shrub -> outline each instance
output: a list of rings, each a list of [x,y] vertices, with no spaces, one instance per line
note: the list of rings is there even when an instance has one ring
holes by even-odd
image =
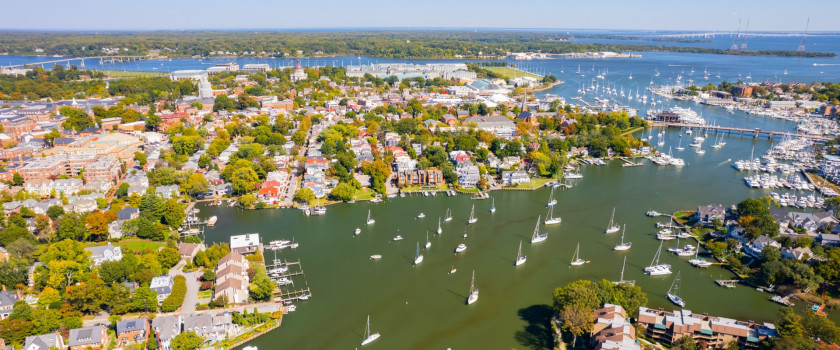
[[[165,299],[163,301],[161,305],[161,310],[164,312],[171,312],[175,311],[182,305],[185,298],[186,293],[187,289],[186,284],[186,279],[183,275],[179,275],[174,277],[174,282],[171,294]]]

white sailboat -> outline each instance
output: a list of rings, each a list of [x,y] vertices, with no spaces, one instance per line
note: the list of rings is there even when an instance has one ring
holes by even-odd
[[[444,218],[444,222],[448,222],[452,220],[451,209],[449,208],[447,208],[447,210],[446,214]]]
[[[441,234],[442,232],[441,222],[441,218],[439,217],[438,223],[437,234]]]
[[[614,208],[607,228],[605,231],[606,234],[609,234],[617,232],[622,228],[620,226],[615,224],[614,222],[615,206]]]
[[[624,225],[624,229],[622,230],[621,239],[621,243],[615,246],[614,249],[616,251],[624,251],[630,249],[632,245],[632,242],[624,242],[624,236],[626,229],[626,225]]]
[[[496,209],[495,204],[495,198],[492,198],[491,208],[490,211],[491,213],[495,213]]]
[[[475,218],[474,213],[474,205],[473,205],[471,210],[470,217],[468,220],[468,224],[472,224],[476,222],[477,222],[477,218]]]
[[[366,225],[370,225],[374,223],[375,223],[375,221],[371,216],[371,212],[369,209],[369,211],[366,223],[368,224]]]
[[[685,302],[678,294],[679,285],[680,281],[680,273],[679,270],[671,286],[668,291],[667,296],[670,301],[675,304],[681,307],[685,307]]]
[[[426,235],[427,241],[425,245],[425,248],[428,249],[431,247],[431,242],[429,240],[428,232],[427,230]]]
[[[702,258],[699,258],[699,246],[695,251],[695,256],[694,258],[689,260],[689,263],[694,266],[700,268],[704,268],[709,267],[713,264],[712,263]]]
[[[683,151],[685,148],[681,146],[681,142],[682,138],[680,138],[678,143],[678,147],[676,147],[676,150],[681,151]]]
[[[548,201],[547,206],[551,207],[557,204],[557,200],[553,197],[554,188],[552,187],[550,194],[549,200]]]
[[[540,234],[539,232],[539,228],[540,218],[539,216],[533,233],[531,241],[532,244],[541,242],[547,239],[547,233],[544,233]]]
[[[366,336],[361,344],[363,346],[371,343],[376,340],[380,337],[380,333],[375,333],[371,334],[370,327],[370,319],[369,315],[368,315],[366,328],[364,336]]]
[[[522,242],[520,239],[520,242],[516,260],[515,261],[515,266],[519,266],[525,263],[527,258],[527,257],[522,255]]]
[[[478,299],[479,295],[479,291],[478,288],[475,288],[475,274],[473,269],[473,271],[470,292],[466,302],[468,305],[471,304],[475,303]]]
[[[549,208],[546,220],[544,222],[545,225],[556,224],[561,223],[561,218],[559,217],[553,217],[553,206],[549,207]]]
[[[579,257],[579,248],[580,244],[578,243],[572,260],[570,264],[570,265],[577,266],[582,265],[587,262]]]
[[[422,257],[424,256],[419,254],[419,242],[417,242],[416,251],[414,261],[414,265],[417,265],[422,262],[424,257]]]
[[[661,255],[662,243],[664,241],[660,241],[660,245],[650,265],[644,269],[647,274],[652,275],[664,275],[672,273],[670,269],[672,267],[668,264],[660,264],[659,261]]]
[[[626,255],[624,258],[619,281],[613,281],[613,284],[627,284],[634,285],[636,281],[632,280],[624,280],[623,278],[624,272],[626,265],[626,257],[627,259]]]

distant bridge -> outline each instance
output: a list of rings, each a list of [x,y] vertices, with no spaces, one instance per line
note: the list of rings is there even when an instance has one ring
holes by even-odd
[[[796,133],[778,131],[764,130],[757,128],[752,129],[744,128],[729,127],[702,125],[678,123],[654,123],[654,127],[661,127],[684,128],[695,130],[699,130],[719,132],[724,131],[730,134],[734,134],[747,135],[752,134],[753,138],[757,138],[763,134],[768,136],[769,140],[777,136],[787,136],[797,138],[803,138],[819,142],[824,142],[834,139],[826,136],[813,135]]]
[[[714,38],[718,35],[723,36],[734,36],[738,35],[742,37],[800,37],[805,34],[799,33],[760,33],[749,32],[751,33],[728,31],[722,31],[720,32],[699,32],[689,33],[667,34],[653,35],[653,37],[664,38]]]
[[[85,67],[84,60],[98,60],[100,65],[106,63],[129,62],[159,58],[161,57],[139,56],[93,56],[91,57],[86,57],[64,58],[46,61],[4,66],[1,67],[6,68],[23,68],[27,66],[41,66],[47,68],[43,66],[61,63],[69,64],[75,61],[79,61],[79,67],[83,68]]]

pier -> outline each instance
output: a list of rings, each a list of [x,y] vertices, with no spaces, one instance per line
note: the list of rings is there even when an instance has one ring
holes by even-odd
[[[730,127],[675,123],[654,123],[653,127],[666,127],[687,129],[720,132],[727,132],[728,134],[751,135],[755,138],[757,138],[762,135],[767,135],[770,140],[778,136],[785,136],[799,138],[803,138],[819,142],[825,142],[833,139],[832,138],[824,136],[804,134],[788,132],[767,130],[762,130],[758,128],[753,129]]]
[[[309,299],[312,295],[302,267],[300,261],[292,262],[282,261],[278,259],[274,259],[273,263],[266,263],[266,272],[271,271],[285,266],[287,270],[281,273],[269,274],[269,278],[277,284],[273,293],[275,301],[283,303]],[[293,277],[302,276],[305,287],[297,289]],[[292,282],[281,286],[277,281],[286,279]]]

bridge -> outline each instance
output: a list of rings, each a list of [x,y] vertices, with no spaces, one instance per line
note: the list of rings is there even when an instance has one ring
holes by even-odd
[[[140,56],[93,56],[91,57],[86,57],[64,58],[46,61],[21,64],[14,65],[2,66],[4,68],[23,68],[27,66],[42,66],[49,65],[61,63],[65,63],[69,65],[72,62],[79,61],[79,68],[85,68],[85,60],[98,60],[100,65],[107,63],[128,62],[161,58],[163,57]]]
[[[762,135],[767,135],[770,140],[778,136],[785,136],[795,138],[803,138],[818,142],[825,142],[833,139],[832,137],[788,132],[765,130],[757,128],[751,129],[743,128],[702,125],[679,123],[654,123],[653,127],[666,127],[718,132],[725,132],[729,134],[752,135],[755,139]]]

